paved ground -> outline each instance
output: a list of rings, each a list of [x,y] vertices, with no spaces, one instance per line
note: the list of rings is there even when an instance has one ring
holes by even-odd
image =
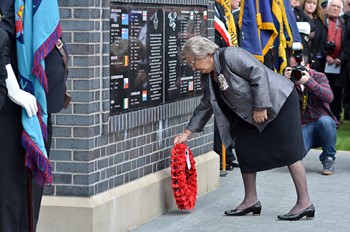
[[[213,232],[217,231],[224,232],[236,231],[253,232],[337,232],[350,231],[350,152],[338,151],[335,167],[336,174],[329,176],[322,176],[320,173],[322,167],[318,159],[319,150],[311,150],[304,160],[307,173],[307,178],[310,195],[317,211],[313,220],[287,221],[280,221],[276,218],[278,214],[286,213],[295,204],[296,196],[291,177],[286,167],[276,169],[258,173],[257,181],[259,198],[262,204],[262,212],[260,216],[255,216],[249,215],[241,217],[230,217],[224,216],[223,212],[236,206],[240,203],[243,197],[243,187],[239,169],[229,171],[227,177],[220,177],[220,187],[198,198],[194,210],[190,211],[183,211],[175,210],[161,216],[131,231],[134,232]]]

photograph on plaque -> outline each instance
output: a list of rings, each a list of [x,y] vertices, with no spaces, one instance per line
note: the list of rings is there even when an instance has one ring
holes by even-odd
[[[207,36],[206,20],[206,8],[172,7],[150,7],[145,4],[140,5],[116,4],[111,4],[110,17],[110,113],[113,114],[157,106],[164,103],[190,97],[196,96],[201,94],[201,89],[199,81],[199,73],[195,72],[186,64],[182,63],[179,57],[181,47],[186,40],[191,37],[197,35]]]

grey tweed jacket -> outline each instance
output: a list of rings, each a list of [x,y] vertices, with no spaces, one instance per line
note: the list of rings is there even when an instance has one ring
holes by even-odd
[[[275,119],[286,100],[294,88],[294,83],[283,76],[269,69],[248,52],[241,48],[237,47],[228,47],[222,48],[214,54],[215,71],[224,75],[229,87],[225,90],[220,92],[219,94],[229,108],[242,119],[256,127],[261,133],[268,123]],[[212,74],[202,74],[203,96],[200,103],[195,109],[186,129],[195,132],[201,132],[213,113],[216,120],[221,138],[226,147],[232,144],[233,140],[230,131],[230,122],[220,108],[215,94],[212,79]],[[255,123],[252,117],[254,110],[263,110],[268,109],[268,119],[265,123],[259,124]]]

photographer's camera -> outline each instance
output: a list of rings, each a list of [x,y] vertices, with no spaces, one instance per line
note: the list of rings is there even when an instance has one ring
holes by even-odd
[[[303,74],[302,72],[307,70],[306,67],[301,64],[303,60],[303,56],[302,47],[301,43],[297,42],[295,43],[293,43],[292,50],[293,50],[293,54],[292,54],[297,64],[296,66],[292,68],[290,80],[294,81],[292,82],[296,82],[298,81],[302,78]]]
[[[304,67],[306,66],[299,65],[295,67],[292,70],[291,74],[291,78],[290,78],[293,82],[297,82],[298,81],[302,78],[303,74],[302,72],[308,70]]]

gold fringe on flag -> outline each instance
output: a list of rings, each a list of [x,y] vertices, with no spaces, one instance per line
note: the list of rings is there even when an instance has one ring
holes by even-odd
[[[231,5],[231,0],[217,0],[223,7],[225,11],[226,22],[229,34],[230,34],[231,38],[231,46],[238,46],[237,34],[236,29],[236,22],[235,22],[232,14]]]

